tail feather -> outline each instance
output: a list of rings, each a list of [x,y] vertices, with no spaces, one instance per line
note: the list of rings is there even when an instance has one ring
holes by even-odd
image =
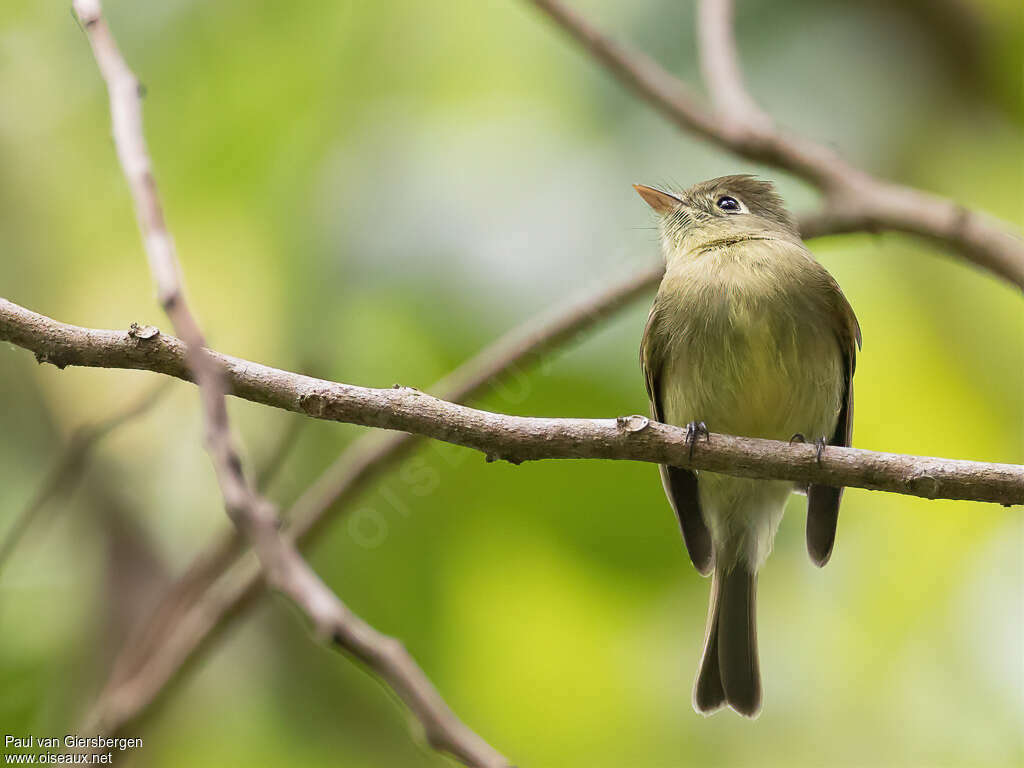
[[[716,589],[713,581],[712,594],[705,640],[705,647],[694,690],[694,707],[699,713],[710,715],[725,705],[725,695],[721,679],[718,650],[718,627]]]
[[[746,717],[756,717],[760,710],[762,696],[756,638],[756,589],[757,575],[746,564],[740,563],[727,570],[716,565],[713,578],[704,652],[694,691],[694,706],[700,713],[709,714],[725,704]]]

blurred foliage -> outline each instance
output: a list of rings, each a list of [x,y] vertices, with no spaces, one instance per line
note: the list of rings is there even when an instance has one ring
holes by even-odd
[[[722,173],[753,171],[775,178],[793,207],[814,205],[814,192],[799,182],[734,159],[674,130],[578,52],[524,3],[421,0],[280,3],[110,0],[107,13],[127,57],[146,85],[146,131],[192,300],[218,350],[364,385],[424,387],[514,323],[657,254],[649,215],[630,187],[633,181],[687,183]],[[689,698],[703,633],[707,586],[691,569],[653,467],[625,462],[550,462],[511,468],[451,446],[429,445],[411,467],[388,474],[316,547],[313,564],[357,612],[405,642],[459,714],[499,748],[529,766],[1012,766],[1024,760],[1020,725],[1024,716],[1024,524],[1019,510],[848,490],[834,560],[818,572],[803,553],[802,501],[795,498],[761,582],[760,630],[767,705],[759,721],[694,715]],[[1017,0],[749,2],[738,9],[740,42],[751,88],[783,123],[831,143],[863,166],[1022,223],[1022,13]],[[43,735],[71,731],[95,694],[118,638],[110,629],[129,578],[115,555],[125,514],[154,554],[153,574],[178,570],[226,522],[204,453],[194,391],[180,383],[158,408],[102,442],[84,486],[35,527],[0,578],[0,732]],[[155,305],[129,199],[112,151],[105,95],[85,40],[62,3],[6,0],[0,12],[0,294],[60,320],[95,327],[166,322]],[[857,308],[866,341],[857,374],[856,445],[886,451],[1024,462],[1024,320],[1017,291],[915,239],[889,234],[836,237],[812,244]],[[134,766],[433,766],[446,762],[409,738],[403,713],[375,681],[347,660],[312,646],[293,609],[274,598],[215,649],[135,735],[146,739]],[[153,382],[146,373],[40,368],[26,352],[6,347],[0,357],[0,532],[14,522],[74,427],[112,412]],[[645,309],[638,305],[481,403],[486,408],[525,414],[609,416],[647,409],[636,357]],[[695,77],[691,4],[664,0],[572,0],[581,10],[690,80]],[[287,504],[361,431],[352,426],[310,424],[271,493]],[[293,416],[234,401],[231,412],[254,464],[266,456]]]

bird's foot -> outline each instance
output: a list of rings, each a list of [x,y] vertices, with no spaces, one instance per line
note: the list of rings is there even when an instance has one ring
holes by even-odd
[[[827,443],[825,437],[821,436],[815,441],[816,451],[816,460],[818,465],[821,466]]]
[[[689,457],[692,461],[694,446],[702,435],[707,443],[710,441],[710,433],[705,422],[701,421],[700,422],[690,421],[685,428],[685,439],[689,447]]]
[[[826,438],[823,436],[815,440],[814,443],[816,450],[816,461],[819,466],[822,464],[822,459],[824,455],[827,444]],[[798,432],[793,435],[789,440],[789,444],[798,443],[807,443],[806,439],[803,434]]]

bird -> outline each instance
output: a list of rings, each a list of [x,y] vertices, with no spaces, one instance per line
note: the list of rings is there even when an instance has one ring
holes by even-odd
[[[828,446],[850,446],[853,420],[853,377],[862,338],[858,319],[836,281],[803,244],[796,221],[771,182],[746,174],[713,178],[678,192],[640,184],[633,186],[655,213],[666,269],[643,331],[640,360],[654,420],[684,428],[690,449],[714,432],[775,440],[816,442],[819,464]],[[757,718],[763,703],[757,642],[756,599],[758,573],[769,555],[788,497],[796,491],[807,495],[806,545],[812,562],[821,568],[829,561],[834,545],[842,488],[816,484],[801,487],[790,481],[744,478],[660,464],[661,483],[677,517],[691,562],[702,576],[712,575],[702,656],[694,686],[693,707],[706,716],[727,706],[744,717]]]

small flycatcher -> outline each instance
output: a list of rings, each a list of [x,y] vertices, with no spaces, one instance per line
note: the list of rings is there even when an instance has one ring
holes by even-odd
[[[820,459],[825,445],[850,445],[853,411],[852,379],[861,338],[857,318],[836,282],[804,246],[793,218],[770,183],[743,174],[704,181],[679,194],[637,184],[635,189],[657,214],[666,270],[647,322],[641,346],[641,362],[655,419],[687,428],[691,442],[711,431],[785,441],[804,438],[818,442]],[[694,708],[707,715],[726,705],[748,718],[758,716],[762,698],[756,637],[756,588],[758,572],[768,556],[789,494],[798,488],[790,481],[754,480],[661,465],[660,470],[666,494],[677,515],[689,555],[699,574],[713,573],[703,655],[694,688]],[[828,561],[833,547],[842,489],[811,484],[808,489],[807,546],[812,562],[821,567]]]

